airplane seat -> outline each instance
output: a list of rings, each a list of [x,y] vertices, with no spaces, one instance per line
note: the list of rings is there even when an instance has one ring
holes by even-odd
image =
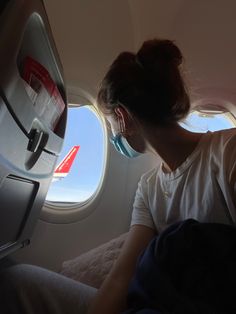
[[[79,282],[86,284],[95,288],[99,288],[102,284],[106,277],[110,271],[114,263],[118,257],[126,238],[127,238],[128,232],[122,234],[119,236],[80,255],[70,260],[67,260],[63,262],[61,267],[60,274]]]
[[[54,171],[57,159],[62,147],[65,132],[67,111],[66,100],[66,95],[62,68],[53,39],[43,2],[39,0],[7,0],[0,3],[0,38],[1,42],[0,53],[0,186],[0,258],[5,257],[16,250],[28,245],[47,193]]]

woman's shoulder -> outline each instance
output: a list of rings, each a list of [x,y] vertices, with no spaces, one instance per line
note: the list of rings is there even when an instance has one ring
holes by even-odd
[[[208,157],[210,153],[211,158],[209,160],[215,161],[214,162],[214,164],[219,166],[217,167],[224,167],[227,163],[227,167],[231,167],[232,164],[236,158],[236,128],[233,128],[229,129],[212,132],[211,137],[210,142],[207,149],[208,151]]]
[[[222,139],[223,140],[227,140],[231,138],[235,138],[236,136],[236,128],[228,128],[230,129],[226,129],[212,132],[212,136],[218,138]]]
[[[232,129],[228,129],[212,132],[211,137],[211,147],[213,150],[213,152],[215,148],[218,151],[223,152],[228,146],[235,145],[236,139],[236,128],[230,128]]]

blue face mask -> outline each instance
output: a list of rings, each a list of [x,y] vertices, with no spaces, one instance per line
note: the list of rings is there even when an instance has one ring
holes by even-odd
[[[117,135],[111,137],[110,141],[114,146],[116,150],[125,156],[131,158],[137,157],[138,156],[142,154],[138,152],[131,147],[126,139],[121,134],[117,134]]]

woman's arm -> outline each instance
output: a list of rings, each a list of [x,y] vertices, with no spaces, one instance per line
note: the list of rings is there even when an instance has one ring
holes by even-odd
[[[99,290],[96,297],[89,310],[88,314],[116,314],[120,312],[125,309],[126,305],[126,299],[128,290],[128,286],[134,272],[137,259],[139,255],[155,235],[155,231],[148,227],[141,225],[133,225],[130,230],[121,252],[118,258],[109,274]]]

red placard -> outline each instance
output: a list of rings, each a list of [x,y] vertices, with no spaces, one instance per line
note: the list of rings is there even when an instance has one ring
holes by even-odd
[[[26,57],[24,62],[23,73],[23,78],[26,83],[25,85],[27,93],[31,99],[33,103],[35,110],[40,117],[50,128],[54,130],[65,108],[65,104],[57,87],[55,83],[52,79],[48,71],[37,61],[30,57]]]

